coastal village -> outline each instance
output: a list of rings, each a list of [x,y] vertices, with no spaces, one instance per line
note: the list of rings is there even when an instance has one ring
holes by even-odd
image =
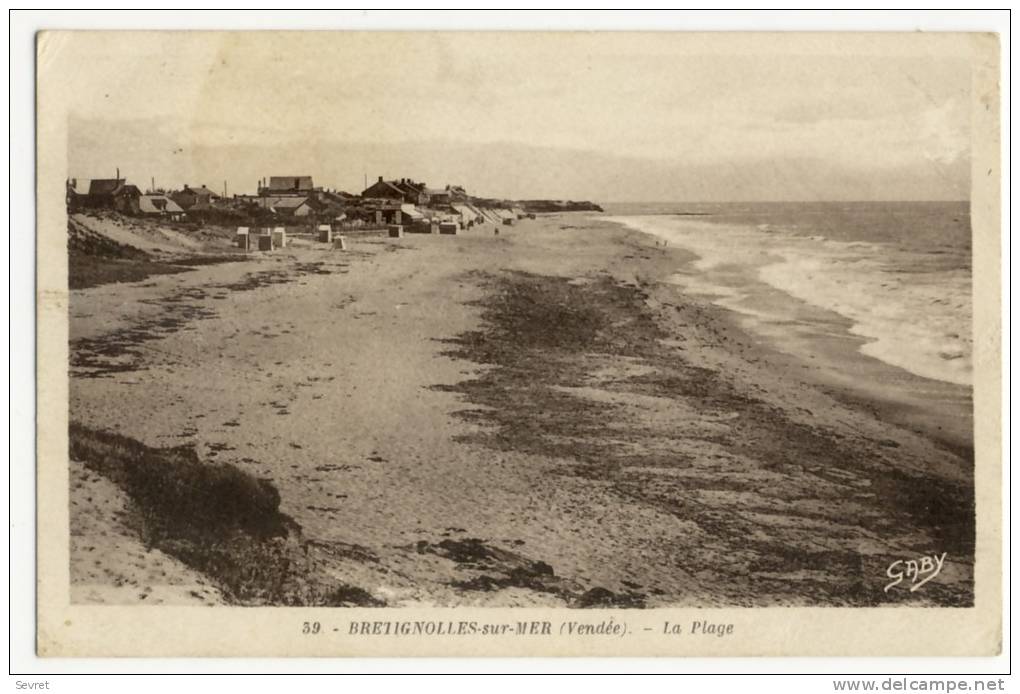
[[[269,176],[258,180],[255,194],[228,194],[226,181],[220,193],[203,184],[186,184],[171,190],[155,187],[155,180],[145,192],[117,171],[114,179],[66,179],[68,213],[111,211],[123,215],[198,226],[237,226],[237,246],[245,250],[272,250],[286,244],[287,235],[310,233],[321,241],[343,246],[345,232],[385,231],[394,238],[407,233],[455,234],[478,225],[491,224],[498,235],[501,226],[511,226],[524,219],[535,219],[536,213],[598,209],[593,204],[570,201],[533,200],[520,202],[471,196],[460,184],[434,188],[408,177],[386,180],[382,175],[357,195],[316,185],[311,175]]]

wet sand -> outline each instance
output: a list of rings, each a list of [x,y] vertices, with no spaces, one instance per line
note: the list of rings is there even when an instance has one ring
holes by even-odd
[[[317,580],[358,587],[381,604],[639,606],[971,604],[973,559],[972,458],[877,406],[801,373],[811,370],[746,332],[730,314],[664,281],[685,261],[681,252],[657,248],[652,238],[577,213],[447,236],[351,237],[348,253],[298,238],[287,250],[137,282],[71,292],[71,420],[89,428],[121,434],[153,447],[193,446],[200,460],[230,464],[278,488],[281,510],[299,526],[303,551],[314,556]],[[193,561],[152,549],[138,561],[161,562],[159,572],[141,566],[124,592],[99,590],[123,560],[109,541],[72,515],[73,536],[71,580],[81,601],[138,601],[147,588],[165,601],[236,602],[229,592],[189,592],[216,579],[196,573]],[[948,551],[943,573],[920,592],[883,591],[889,562]],[[86,508],[117,493],[106,485],[87,498],[72,485],[72,502]],[[79,571],[87,545],[90,572]]]

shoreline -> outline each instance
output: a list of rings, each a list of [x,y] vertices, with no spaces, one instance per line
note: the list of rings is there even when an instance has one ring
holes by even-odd
[[[823,388],[852,407],[871,408],[883,418],[908,427],[920,434],[935,439],[957,454],[972,462],[974,442],[973,415],[973,388],[916,374],[864,352],[861,348],[874,340],[852,333],[853,322],[850,318],[815,307],[809,307],[810,312],[819,316],[830,328],[839,330],[841,334],[824,337],[819,333],[809,338],[796,339],[790,335],[779,335],[776,327],[765,324],[740,310],[726,306],[708,296],[698,298],[721,309],[737,329],[760,340],[771,349],[771,356],[777,365],[800,375],[817,387]],[[692,257],[677,267],[677,274],[695,276],[700,272],[692,266],[699,260],[695,252],[684,249]],[[802,304],[802,300],[784,293],[785,301]],[[655,234],[630,227],[634,231],[656,238]],[[783,292],[763,283],[763,287],[774,293]],[[626,222],[615,218],[611,223],[626,226]],[[933,399],[939,403],[938,409],[932,407]]]
[[[118,432],[153,447],[193,445],[199,460],[224,462],[277,486],[281,512],[294,519],[306,541],[329,547],[358,547],[360,552],[326,552],[324,576],[335,576],[389,605],[564,605],[585,606],[905,604],[971,604],[974,520],[937,521],[911,489],[919,479],[965,507],[972,473],[951,450],[804,380],[783,378],[780,359],[717,307],[662,282],[686,257],[680,250],[656,248],[647,236],[582,214],[563,214],[501,230],[477,229],[458,236],[354,240],[350,253],[330,253],[308,242],[256,259],[71,293],[72,363],[87,345],[119,335],[121,349],[113,355],[91,350],[90,360],[72,367],[71,420],[94,429]],[[943,582],[924,594],[878,596],[889,558],[928,551],[939,543],[952,547]],[[273,273],[272,281],[252,281],[252,272]]]

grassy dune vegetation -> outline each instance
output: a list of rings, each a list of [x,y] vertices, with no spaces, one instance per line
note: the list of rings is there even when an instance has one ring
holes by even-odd
[[[191,447],[152,448],[130,438],[72,423],[70,427],[70,455],[88,468],[113,481],[126,492],[134,504],[136,528],[147,545],[159,549],[212,578],[231,601],[239,604],[356,605],[379,604],[364,591],[347,585],[331,585],[316,573],[316,558],[304,547],[299,525],[279,511],[280,494],[270,481],[257,478],[229,464],[201,461]]]

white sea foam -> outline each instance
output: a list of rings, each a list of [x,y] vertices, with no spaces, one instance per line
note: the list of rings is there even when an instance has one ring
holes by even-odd
[[[783,323],[804,317],[791,300],[788,311],[771,301],[768,312],[746,300],[756,279],[806,304],[842,316],[851,322],[850,332],[867,340],[859,349],[865,354],[923,377],[964,385],[972,383],[971,284],[968,270],[932,270],[916,254],[882,243],[833,241],[821,236],[801,236],[768,225],[752,226],[725,225],[659,215],[611,218],[636,229],[668,240],[670,244],[688,249],[699,257],[692,266],[700,273],[677,276],[689,290],[711,297],[716,302],[762,322]],[[820,334],[831,327],[818,324]]]

